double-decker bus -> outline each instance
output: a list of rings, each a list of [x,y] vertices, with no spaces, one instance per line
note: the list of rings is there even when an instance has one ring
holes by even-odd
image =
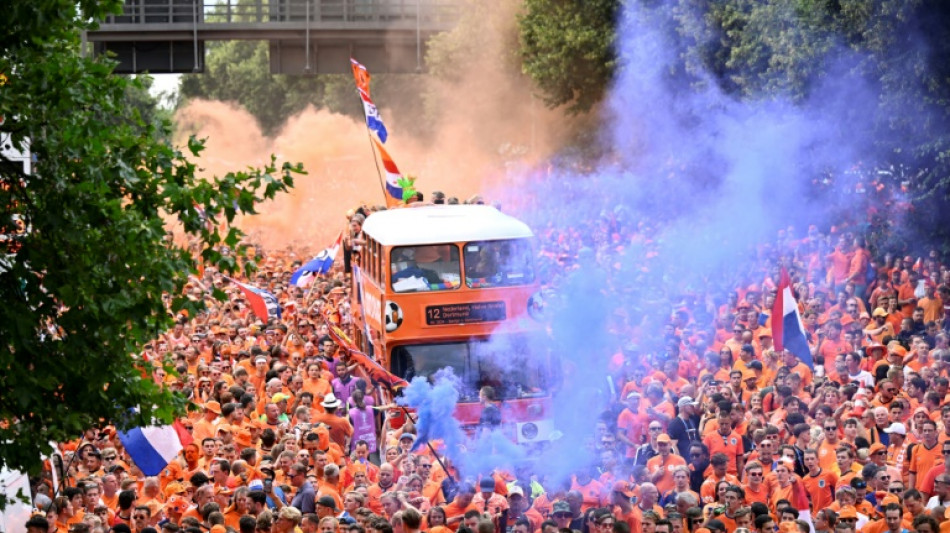
[[[548,344],[538,341],[544,331],[533,310],[540,300],[534,264],[533,232],[525,224],[487,205],[423,205],[373,213],[365,220],[359,265],[354,272],[353,308],[355,344],[393,374],[407,381],[420,376],[430,379],[442,369],[452,369],[460,398],[455,414],[465,429],[472,430],[477,426],[483,408],[479,401],[479,389],[492,386],[502,414],[502,431],[514,441],[525,444],[547,442],[554,430],[549,399],[556,374],[551,356],[542,349]]]

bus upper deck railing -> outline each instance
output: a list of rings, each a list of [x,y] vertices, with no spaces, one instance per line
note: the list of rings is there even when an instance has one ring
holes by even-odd
[[[165,0],[127,0],[123,5],[121,14],[110,15],[100,23],[100,30],[108,30],[110,26],[188,24],[198,23],[206,26],[245,25],[265,25],[269,26],[294,25],[307,22],[317,24],[322,23],[339,24],[355,26],[378,25],[422,24],[440,26],[452,24],[458,21],[459,7],[458,1],[445,0]]]

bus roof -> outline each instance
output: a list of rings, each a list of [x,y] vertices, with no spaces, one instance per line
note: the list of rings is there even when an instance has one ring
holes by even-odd
[[[368,217],[363,224],[363,232],[385,246],[401,246],[423,244],[432,244],[525,238],[533,237],[533,233],[526,224],[489,206],[481,205],[429,205],[421,207],[409,207],[376,212]]]

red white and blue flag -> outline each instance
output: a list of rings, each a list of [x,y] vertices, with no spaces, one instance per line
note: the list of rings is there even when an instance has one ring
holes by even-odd
[[[181,423],[177,421],[171,426],[150,426],[134,428],[126,432],[120,432],[118,435],[124,447],[134,463],[147,476],[154,476],[159,474],[193,439]]]
[[[385,188],[390,198],[387,200],[387,204],[391,206],[403,201],[403,189],[399,182],[402,178],[402,174],[388,153],[379,142],[374,139],[374,142],[380,154],[383,164],[385,172]]]
[[[281,309],[277,297],[266,290],[239,282],[230,278],[225,278],[239,287],[244,294],[254,314],[265,322],[272,318],[281,318]]]
[[[342,231],[336,239],[334,244],[324,249],[316,256],[293,273],[291,277],[291,282],[294,286],[301,287],[308,287],[318,275],[325,275],[329,272],[333,265],[341,244],[342,238]]]
[[[388,132],[377,108],[370,97],[370,75],[366,67],[351,57],[351,66],[356,84],[363,108],[366,122],[368,129],[374,132],[382,143],[386,143],[388,136]]]
[[[771,315],[771,326],[775,350],[779,352],[786,350],[797,356],[805,365],[814,371],[814,365],[810,349],[807,340],[803,323],[796,300],[791,289],[790,278],[787,271],[783,266]]]
[[[360,96],[363,107],[365,117],[367,126],[370,130],[374,132],[381,142],[385,143],[388,137],[388,132],[380,114],[377,108],[368,95],[360,91]]]

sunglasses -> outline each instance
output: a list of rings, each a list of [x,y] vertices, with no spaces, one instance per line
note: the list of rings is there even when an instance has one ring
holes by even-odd
[[[903,489],[897,488],[893,488],[888,490],[889,493],[898,494],[902,493],[903,491]]]

